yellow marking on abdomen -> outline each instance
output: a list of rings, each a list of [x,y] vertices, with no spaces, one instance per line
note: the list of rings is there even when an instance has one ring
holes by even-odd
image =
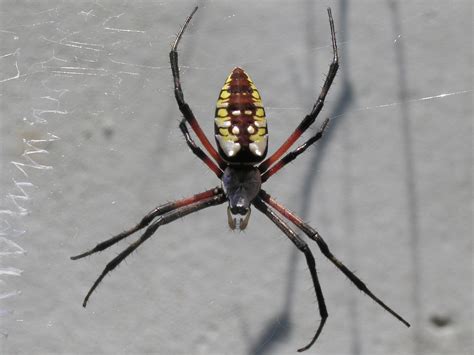
[[[259,128],[256,134],[250,136],[250,140],[252,140],[254,142],[260,142],[264,137],[267,131],[266,128]]]
[[[222,117],[224,118],[217,117],[216,119],[215,117],[215,122],[218,127],[224,127],[222,128],[229,127],[230,127],[231,124],[230,117]]]
[[[229,98],[231,94],[230,93],[230,92],[226,90],[222,90],[220,93],[220,98],[225,99]]]
[[[217,111],[217,116],[220,117],[224,117],[228,116],[228,110],[224,108],[219,108]]]

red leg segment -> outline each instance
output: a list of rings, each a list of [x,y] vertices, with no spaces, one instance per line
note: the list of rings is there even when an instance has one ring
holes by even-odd
[[[117,266],[129,255],[156,232],[157,229],[162,225],[164,225],[190,214],[208,207],[224,203],[226,200],[225,196],[223,193],[203,199],[195,203],[184,206],[171,211],[161,216],[149,226],[140,238],[131,244],[111,261],[106,266],[102,273],[96,280],[84,299],[83,303],[83,307],[86,307],[89,298],[96,288],[101,282],[103,278]]]
[[[202,130],[195,117],[189,105],[185,102],[180,80],[177,48],[183,34],[192,17],[198,8],[196,6],[195,8],[188,18],[186,19],[185,23],[178,34],[169,54],[171,67],[174,81],[174,87],[175,97],[181,112],[186,120],[191,126],[191,127],[204,147],[218,164],[222,171],[226,168],[226,164],[212,145]]]
[[[328,314],[324,298],[317,274],[315,260],[309,247],[279,216],[262,201],[260,197],[257,197],[253,202],[254,206],[264,214],[286,235],[305,256],[308,267],[312,278],[313,284],[316,294],[321,320],[313,337],[307,345],[299,349],[298,352],[304,351],[310,348],[315,343],[321,332],[328,316]]]
[[[205,200],[223,193],[221,188],[216,187],[198,194],[172,202],[166,203],[157,207],[151,211],[134,227],[98,244],[92,249],[76,256],[71,257],[72,260],[76,260],[106,249],[134,233],[150,224],[154,218],[183,207]]]
[[[286,165],[292,161],[298,156],[304,152],[307,148],[319,140],[322,136],[329,122],[329,119],[326,119],[323,123],[319,131],[312,137],[297,148],[286,155],[274,165],[264,173],[261,177],[263,183],[269,179],[273,175]]]
[[[187,128],[185,119],[183,119],[179,126],[185,138],[186,142],[188,146],[196,156],[204,162],[216,175],[219,179],[223,176],[223,171],[207,156],[201,148],[197,146],[193,139],[191,137]]]
[[[263,173],[271,167],[296,141],[313,123],[324,105],[324,101],[335,77],[339,66],[338,61],[338,56],[335,32],[334,24],[330,8],[328,8],[328,12],[331,32],[333,52],[333,60],[330,65],[328,73],[321,92],[310,114],[306,116],[296,129],[277,151],[258,166],[261,173]]]
[[[393,316],[408,327],[411,327],[409,323],[370,291],[361,279],[360,279],[332,254],[328,246],[319,233],[306,223],[302,219],[279,203],[263,190],[261,190],[259,194],[260,198],[267,203],[301,230],[311,239],[317,243],[322,253],[326,257],[343,273],[348,277],[353,284]]]

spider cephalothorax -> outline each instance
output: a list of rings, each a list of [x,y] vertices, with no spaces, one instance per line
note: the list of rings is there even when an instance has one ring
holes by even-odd
[[[259,93],[249,76],[241,68],[235,68],[228,77],[220,93],[217,103],[215,118],[215,134],[218,150],[213,147],[200,127],[189,105],[185,102],[179,75],[178,56],[177,47],[188,24],[197,9],[197,6],[188,18],[177,36],[170,53],[170,60],[174,83],[175,97],[183,118],[179,126],[191,151],[208,166],[221,181],[222,187],[216,187],[190,197],[161,205],[152,210],[134,227],[96,245],[93,249],[71,258],[74,260],[104,250],[137,231],[147,227],[144,233],[111,261],[107,265],[88,292],[83,303],[84,308],[90,296],[105,276],[143,243],[154,234],[159,227],[199,210],[228,202],[228,222],[231,229],[245,229],[249,221],[251,204],[272,221],[294,244],[304,255],[310,272],[318,303],[321,320],[314,335],[309,343],[297,351],[304,351],[311,347],[319,336],[328,316],[327,309],[318,277],[314,257],[306,242],[286,222],[290,222],[317,244],[321,252],[362,291],[387,311],[407,326],[410,324],[371,292],[362,281],[334,256],[319,233],[295,214],[284,207],[260,187],[264,182],[321,138],[329,120],[325,119],[317,133],[288,154],[290,148],[313,123],[324,105],[324,101],[338,70],[338,57],[334,25],[330,8],[328,10],[333,52],[333,59],[321,92],[309,114],[305,117],[285,142],[266,160],[268,136],[265,114]],[[210,157],[194,142],[187,128],[189,124]]]
[[[225,170],[222,179],[223,188],[229,202],[228,213],[228,224],[231,229],[236,229],[237,224],[240,230],[244,230],[248,223],[250,215],[250,207],[251,203],[259,193],[261,188],[261,175],[259,171],[256,167],[243,165],[238,167],[228,166]],[[239,217],[239,215],[244,217]]]

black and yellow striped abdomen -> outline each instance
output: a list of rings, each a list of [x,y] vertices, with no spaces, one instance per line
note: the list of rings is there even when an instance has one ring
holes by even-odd
[[[261,161],[265,158],[267,151],[268,134],[265,113],[259,92],[248,75],[239,67],[233,69],[222,88],[217,102],[215,116],[215,136],[219,151],[223,159],[232,164],[253,164]]]

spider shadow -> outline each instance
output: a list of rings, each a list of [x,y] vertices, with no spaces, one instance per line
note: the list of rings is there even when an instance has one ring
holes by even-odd
[[[422,269],[422,264],[419,257],[421,248],[420,233],[419,210],[417,196],[416,172],[414,154],[414,146],[412,117],[409,104],[407,104],[409,88],[409,83],[407,74],[406,55],[403,40],[395,48],[395,52],[394,56],[398,74],[397,76],[398,80],[398,99],[401,104],[401,111],[400,130],[402,133],[403,141],[401,145],[406,174],[405,179],[407,207],[407,221],[410,244],[410,249],[413,276],[412,283],[412,298],[414,317],[412,324],[414,333],[414,354],[421,354],[422,350],[421,345],[422,334],[419,325],[423,323],[423,303],[420,289]],[[390,10],[392,22],[392,29],[394,36],[403,34],[403,23],[400,19],[400,6],[396,1],[388,0],[387,4]]]

